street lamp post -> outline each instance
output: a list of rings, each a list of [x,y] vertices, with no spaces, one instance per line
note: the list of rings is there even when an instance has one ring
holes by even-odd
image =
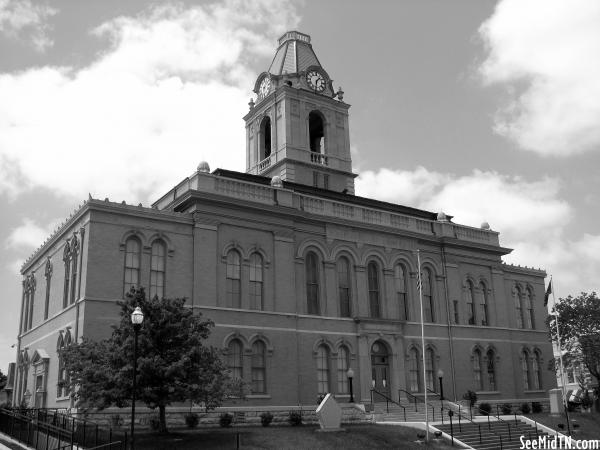
[[[138,305],[131,314],[131,321],[133,325],[134,333],[133,363],[133,371],[132,394],[131,426],[131,449],[134,450],[135,446],[134,430],[135,416],[136,388],[137,362],[137,353],[138,337],[141,326],[144,319],[144,315],[140,307]]]
[[[440,400],[443,401],[444,399],[443,383],[443,379],[444,373],[442,369],[439,369],[437,373],[437,375],[439,380],[440,392]]]
[[[350,397],[350,403],[354,403],[353,390],[353,382],[354,372],[352,368],[349,368],[347,372],[347,376],[349,381]]]

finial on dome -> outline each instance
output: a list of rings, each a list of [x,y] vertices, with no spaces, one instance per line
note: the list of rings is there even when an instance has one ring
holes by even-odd
[[[484,230],[490,230],[490,226],[488,222],[484,221],[483,223],[482,221],[480,228]]]
[[[209,164],[205,161],[203,161],[198,165],[197,170],[199,172],[206,173],[210,173],[210,168]]]
[[[443,222],[447,222],[448,220],[446,215],[443,211],[439,211],[437,215],[437,221]]]
[[[276,176],[273,176],[271,180],[271,186],[275,187],[276,188],[282,188],[283,186],[282,180],[281,180],[280,176]]]

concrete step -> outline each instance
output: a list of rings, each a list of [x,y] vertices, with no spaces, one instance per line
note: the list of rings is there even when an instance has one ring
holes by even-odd
[[[520,449],[522,445],[520,440],[521,436],[525,436],[525,439],[537,440],[537,436],[547,436],[547,433],[535,429],[535,427],[523,422],[504,422],[496,420],[490,420],[490,422],[477,422],[478,425],[470,422],[462,422],[460,426],[454,421],[453,428],[454,437],[475,449],[482,450],[500,449],[507,450]],[[436,428],[449,434],[451,428],[449,423],[441,425],[436,425]],[[510,425],[510,433],[508,429],[507,423]]]

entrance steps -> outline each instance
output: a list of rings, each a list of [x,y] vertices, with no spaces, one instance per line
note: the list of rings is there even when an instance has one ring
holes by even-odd
[[[470,446],[471,448],[479,450],[495,450],[499,449],[508,450],[514,450],[522,448],[521,435],[526,440],[536,440],[540,437],[547,436],[549,434],[530,425],[520,420],[515,421],[513,420],[503,422],[499,421],[494,418],[490,418],[489,425],[487,420],[474,423],[463,421],[460,426],[455,420],[453,424],[453,428],[454,438]],[[451,431],[450,422],[443,424],[438,424],[434,427],[450,436]]]

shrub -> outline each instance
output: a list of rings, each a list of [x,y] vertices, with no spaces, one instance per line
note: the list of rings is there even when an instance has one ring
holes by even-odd
[[[111,415],[111,423],[113,427],[119,427],[123,425],[123,418],[118,414],[113,414],[115,415]]]
[[[593,400],[590,395],[588,390],[586,389],[584,394],[581,399],[581,405],[582,409],[586,409],[590,408],[593,404]]]
[[[198,425],[199,421],[199,416],[195,413],[189,413],[185,415],[185,420],[187,427],[191,428],[195,428]]]
[[[481,403],[479,407],[479,409],[483,415],[487,415],[486,416],[490,414],[492,408],[490,404],[488,403]]]
[[[532,402],[532,412],[535,413],[541,413],[542,411],[542,406],[540,402]]]
[[[521,410],[523,414],[529,414],[531,410],[529,404],[527,402],[523,402],[521,406]]]
[[[477,401],[477,394],[473,391],[469,390],[463,395],[463,399],[468,400],[469,402],[469,406],[472,407],[474,406]]]
[[[293,426],[298,426],[302,424],[302,416],[300,412],[296,411],[290,411],[289,414],[288,422]]]
[[[264,412],[260,415],[262,427],[266,427],[269,426],[273,419],[273,415],[269,412]]]
[[[152,415],[149,420],[150,426],[152,430],[156,431],[160,429],[160,420],[159,416],[155,415]]]
[[[505,403],[501,405],[501,408],[502,414],[507,415],[511,414],[512,412],[512,405],[509,403]]]
[[[221,414],[219,421],[221,427],[230,427],[233,420],[233,415],[228,413],[225,413]]]

